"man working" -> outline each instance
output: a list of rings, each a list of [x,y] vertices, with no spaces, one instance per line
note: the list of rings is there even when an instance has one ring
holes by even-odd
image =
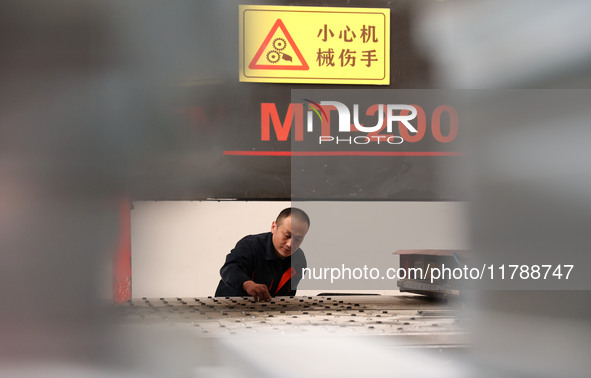
[[[269,300],[273,296],[290,296],[296,293],[295,289],[301,277],[302,269],[306,267],[306,261],[303,251],[298,247],[303,241],[310,225],[309,217],[303,210],[296,208],[285,208],[278,216],[276,220],[272,223],[271,232],[246,236],[237,243],[235,247],[226,257],[225,263],[220,270],[221,278],[214,296],[252,296],[255,301]]]

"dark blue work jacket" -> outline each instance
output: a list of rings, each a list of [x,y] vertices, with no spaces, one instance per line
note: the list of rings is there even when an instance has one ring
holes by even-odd
[[[306,267],[306,260],[303,252],[300,248],[287,258],[281,259],[276,255],[272,241],[272,232],[246,236],[240,240],[227,256],[225,263],[220,270],[221,279],[215,293],[216,297],[223,296],[250,296],[242,289],[242,284],[246,281],[251,280],[259,284],[265,284],[268,288],[271,296],[292,296],[296,294],[296,287],[302,276],[302,269]]]

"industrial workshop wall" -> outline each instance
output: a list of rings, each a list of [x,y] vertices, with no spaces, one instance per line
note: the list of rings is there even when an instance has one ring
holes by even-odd
[[[132,297],[212,296],[219,280],[219,269],[223,263],[226,255],[243,236],[268,231],[278,212],[293,203],[265,201],[255,202],[233,201],[136,201],[131,214],[132,265]],[[323,251],[338,250],[345,254],[370,252],[391,259],[392,267],[398,267],[398,259],[391,253],[399,249],[467,249],[466,204],[461,202],[326,202],[307,207],[305,202],[297,202],[292,205],[308,209],[312,224],[303,246],[309,265],[323,263]],[[339,230],[338,234],[325,232],[333,218],[349,211],[359,216],[350,222],[350,229]],[[303,295],[318,294],[320,290],[306,290],[297,292]],[[388,290],[373,290],[386,295]],[[395,289],[397,284],[393,281],[390,288]]]

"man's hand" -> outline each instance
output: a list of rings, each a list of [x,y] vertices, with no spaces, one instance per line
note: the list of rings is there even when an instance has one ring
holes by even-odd
[[[248,294],[252,296],[255,301],[267,301],[271,299],[270,294],[266,285],[262,284],[258,284],[251,280],[243,282],[243,288]]]

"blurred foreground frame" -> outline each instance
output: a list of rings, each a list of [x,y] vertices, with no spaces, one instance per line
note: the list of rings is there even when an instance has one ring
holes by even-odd
[[[167,144],[174,140],[166,126],[169,82],[185,75],[187,67],[211,67],[214,63],[191,60],[210,45],[205,40],[196,48],[184,48],[196,41],[181,29],[200,24],[215,26],[207,11],[225,7],[217,2],[187,2],[175,12],[160,4],[134,8],[123,2],[58,1],[35,3],[7,1],[1,4],[0,19],[6,41],[1,44],[2,130],[0,163],[1,282],[4,303],[0,315],[2,363],[22,363],[14,375],[24,372],[34,376],[67,371],[91,370],[90,365],[106,371],[124,366],[135,368],[149,360],[162,363],[150,374],[168,376],[191,366],[191,355],[175,354],[176,359],[165,360],[172,352],[187,351],[185,336],[173,333],[157,341],[167,340],[176,346],[168,351],[141,347],[123,333],[102,331],[107,318],[96,298],[96,268],[117,243],[119,197],[128,191],[129,177],[158,163]],[[487,258],[515,259],[530,265],[542,257],[565,263],[567,256],[580,272],[588,268],[590,210],[588,92],[578,92],[581,107],[570,113],[571,102],[556,107],[524,104],[508,113],[505,106],[497,107],[488,127],[477,130],[466,175],[471,194],[473,249]],[[479,310],[474,329],[475,349],[474,360],[479,376],[584,376],[591,370],[588,357],[580,354],[589,349],[589,290],[553,291],[481,291],[475,300]],[[468,51],[483,62],[494,62],[489,49],[469,50],[473,45],[458,36],[475,36],[466,22],[451,22],[449,33],[429,33],[426,39],[437,42],[436,34],[448,39],[438,60],[443,85],[514,85],[517,76],[524,87],[555,87],[589,83],[589,39],[588,4],[572,1],[553,4],[527,1],[504,8],[491,0],[475,7],[452,1],[436,5],[431,17],[459,15],[471,25],[484,14],[488,20],[544,18],[531,17],[531,9],[548,16],[579,15],[575,22],[547,23],[537,35],[545,53],[564,58],[552,49],[554,41],[574,40],[570,62],[553,64],[551,55],[520,56],[526,43],[514,46],[505,57],[521,56],[523,62],[535,62],[538,70],[496,69],[513,65],[480,64],[459,53]],[[539,116],[539,122],[519,121],[524,109]],[[483,40],[477,46],[491,46],[490,40]],[[152,359],[155,350],[162,359]],[[148,48],[155,45],[169,50]]]

